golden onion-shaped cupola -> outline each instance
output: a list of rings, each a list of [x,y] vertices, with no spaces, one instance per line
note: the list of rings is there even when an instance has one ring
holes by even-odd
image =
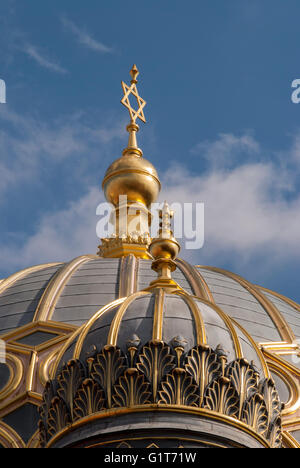
[[[135,64],[130,72],[132,78],[130,87],[122,81],[122,86],[124,93],[121,103],[129,110],[130,122],[127,128],[129,135],[128,145],[123,151],[122,156],[112,163],[107,170],[103,180],[102,185],[106,199],[113,205],[115,217],[114,223],[115,232],[113,237],[102,239],[102,243],[99,249],[99,255],[105,257],[120,257],[131,253],[140,258],[150,258],[147,250],[150,240],[149,226],[151,222],[151,215],[149,209],[152,203],[156,201],[161,187],[157,172],[153,165],[143,157],[143,151],[138,147],[136,134],[140,130],[135,120],[139,119],[145,123],[144,108],[147,102],[140,97],[137,87],[137,77],[139,72]],[[132,106],[130,101],[133,97],[137,102],[137,110]]]

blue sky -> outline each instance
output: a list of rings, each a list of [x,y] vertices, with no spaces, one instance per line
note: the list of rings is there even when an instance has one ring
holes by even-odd
[[[92,0],[88,2],[70,1],[1,0],[0,9],[0,79],[6,80],[7,104],[0,104],[0,278],[32,264],[68,259],[84,253],[95,253],[97,244],[95,233],[97,204],[103,200],[100,185],[105,169],[121,152],[127,141],[125,126],[129,118],[120,103],[122,92],[120,80],[129,81],[128,71],[134,62],[140,69],[139,90],[148,103],[145,112],[148,123],[139,132],[139,143],[145,155],[157,168],[163,183],[162,197],[170,201],[205,202],[205,247],[199,251],[182,252],[182,256],[196,264],[210,264],[231,270],[254,282],[278,291],[300,302],[299,276],[300,254],[300,106],[291,102],[291,82],[300,77],[299,34],[300,3],[296,0],[191,0],[184,2],[176,0],[129,2]]]

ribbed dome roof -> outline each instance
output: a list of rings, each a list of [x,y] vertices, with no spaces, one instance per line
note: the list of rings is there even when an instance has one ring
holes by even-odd
[[[79,257],[66,264],[47,264],[25,269],[0,282],[0,336],[11,332],[18,327],[37,321],[55,321],[80,326],[88,320],[103,306],[116,299],[123,297],[147,287],[156,275],[151,269],[151,261],[138,259],[132,255],[119,259],[105,259],[90,255]],[[177,260],[178,267],[172,276],[184,290],[190,293],[216,304],[231,317],[238,321],[257,342],[292,342],[300,337],[300,306],[292,301],[276,293],[254,285],[235,274],[216,268],[200,266],[194,267],[182,260]]]
[[[171,346],[175,339],[183,340],[185,349],[189,350],[199,345],[209,345],[212,349],[222,348],[229,362],[243,357],[254,364],[259,373],[269,376],[268,370],[263,357],[255,343],[251,338],[238,324],[234,324],[218,306],[181,292],[169,294],[160,289],[148,292],[142,291],[125,298],[114,301],[100,309],[87,324],[82,327],[79,334],[75,333],[73,339],[69,340],[59,354],[52,375],[71,359],[77,359],[84,360],[98,352],[106,346],[117,346],[126,355],[129,340],[145,344],[154,340],[161,341]]]
[[[86,445],[92,437],[100,437],[100,446],[105,429],[114,425],[114,431],[120,432],[129,430],[122,417],[125,413],[139,413],[139,422],[132,422],[130,434],[135,431],[138,438],[141,422],[143,431],[151,430],[153,417],[159,421],[164,433],[170,425],[174,428],[172,415],[164,415],[164,411],[170,413],[184,410],[182,417],[187,425],[189,416],[198,414],[198,431],[203,421],[218,416],[227,427],[232,422],[226,418],[234,418],[241,432],[248,431],[263,445],[267,444],[271,447],[281,447],[281,402],[263,355],[253,340],[217,306],[178,289],[168,289],[152,285],[148,290],[138,292],[112,302],[102,308],[68,340],[54,361],[51,371],[51,379],[47,382],[40,411],[39,429],[42,446],[64,447]],[[154,414],[149,418],[149,411]]]
[[[152,339],[156,311],[160,307],[163,313],[162,342],[171,348],[173,339],[181,336],[186,342],[186,350],[194,350],[199,342],[205,343],[215,352],[219,346],[226,352],[228,364],[245,357],[247,362],[252,362],[260,375],[267,379],[272,373],[292,411],[298,408],[299,391],[289,375],[266,362],[257,344],[262,342],[265,349],[288,349],[276,359],[281,369],[288,365],[296,369],[300,361],[294,360],[296,349],[295,340],[300,337],[300,307],[292,301],[276,293],[254,285],[237,275],[217,268],[202,266],[195,267],[180,259],[176,259],[177,269],[171,276],[180,286],[184,292],[175,294],[163,293],[163,301],[156,292],[142,291],[158,276],[151,268],[152,262],[130,255],[120,258],[103,258],[93,255],[84,255],[66,263],[55,263],[35,266],[19,272],[0,282],[0,338],[7,342],[7,364],[0,364],[0,396],[3,400],[0,410],[0,417],[3,421],[0,431],[0,445],[37,446],[38,435],[34,434],[38,419],[37,411],[46,381],[57,374],[63,365],[73,359],[80,359],[84,361],[105,347],[113,335],[117,347],[125,354],[128,341],[135,333],[143,346]],[[113,333],[114,320],[122,312],[122,319]],[[15,433],[21,434],[22,440],[16,439]],[[1,440],[1,431],[6,433]]]

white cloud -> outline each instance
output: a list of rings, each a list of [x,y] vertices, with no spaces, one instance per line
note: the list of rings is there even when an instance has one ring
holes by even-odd
[[[54,61],[49,59],[49,58],[36,47],[31,44],[26,44],[22,49],[24,53],[25,53],[32,59],[42,67],[57,73],[63,74],[67,74],[67,70],[61,66],[61,65]]]
[[[9,188],[12,190],[13,184],[26,180],[35,180],[41,170],[52,165],[58,166],[68,158],[73,158],[83,156],[81,167],[86,160],[86,168],[88,172],[88,159],[100,151],[105,154],[109,151],[111,143],[118,139],[125,136],[125,131],[120,122],[104,125],[98,124],[96,117],[91,124],[86,120],[84,113],[71,114],[46,123],[41,119],[19,114],[15,112],[7,105],[0,108],[0,121],[1,125],[0,136],[0,167],[1,171],[0,186],[0,202],[4,191]],[[70,169],[74,174],[76,167],[74,161]]]
[[[218,167],[215,163],[202,175],[191,174],[179,167],[170,168],[164,182],[162,198],[172,201],[192,202],[205,202],[205,247],[200,251],[185,251],[186,255],[195,262],[204,263],[217,263],[218,259],[225,260],[237,265],[251,263],[255,258],[258,263],[262,261],[271,267],[276,263],[293,259],[300,258],[299,242],[300,238],[300,194],[294,174],[297,168],[293,167],[284,170],[275,162],[257,162],[254,157],[252,162],[242,160],[230,169],[222,166]],[[246,141],[246,151],[249,149],[248,140],[238,140],[233,136],[226,136],[226,142],[240,144]],[[220,139],[210,145],[209,152],[215,146],[220,150]],[[250,144],[256,154],[259,146],[256,142],[251,140]],[[223,156],[230,157],[225,144],[225,152],[218,154],[222,160]],[[291,159],[291,154],[285,156]]]
[[[59,261],[67,261],[77,256],[87,253],[97,253],[98,240],[96,236],[96,224],[98,220],[96,216],[96,209],[99,203],[103,200],[103,196],[97,187],[92,187],[81,199],[76,202],[72,202],[66,209],[53,213],[49,213],[43,216],[39,223],[35,234],[27,238],[21,247],[21,255],[14,255],[16,247],[14,244],[1,246],[0,251],[0,262],[3,268],[4,264],[8,270],[12,271],[32,265],[43,263]]]
[[[205,202],[205,247],[199,251],[182,251],[181,256],[192,263],[212,264],[218,266],[223,262],[229,262],[237,272],[254,270],[257,282],[262,271],[266,271],[270,274],[285,263],[300,261],[299,241],[300,237],[300,194],[292,175],[293,169],[284,171],[273,162],[253,162],[239,163],[231,169],[213,166],[203,174],[189,173],[184,167],[172,165],[161,177],[163,189],[161,200],[166,199],[170,202]],[[104,198],[98,188],[92,187],[83,197],[63,210],[43,216],[34,235],[27,238],[18,248],[22,250],[22,256],[15,257],[16,245],[4,246],[0,249],[0,264],[9,270],[47,261],[64,260],[85,253],[95,253],[97,249],[96,224],[98,220],[95,214],[96,206]],[[259,145],[254,140],[251,144],[256,152]],[[287,189],[292,196],[286,197]],[[234,142],[236,137],[229,139]]]
[[[260,147],[258,143],[251,134],[245,134],[238,137],[232,134],[227,134],[221,133],[215,141],[209,141],[207,140],[199,143],[191,149],[191,153],[195,155],[200,155],[207,160],[210,166],[219,167],[226,167],[232,165],[241,155],[245,156],[250,155],[255,155],[259,153]]]
[[[68,30],[75,36],[79,43],[94,51],[102,53],[113,53],[113,48],[109,47],[95,39],[86,31],[78,27],[74,22],[69,19],[65,17],[61,17],[61,21],[64,27]]]

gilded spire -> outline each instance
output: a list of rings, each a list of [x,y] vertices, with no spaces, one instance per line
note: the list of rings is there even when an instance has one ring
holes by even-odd
[[[121,82],[124,94],[123,99],[122,97],[121,103],[128,109],[131,121],[131,123],[136,123],[138,117],[144,124],[146,121],[143,110],[146,104],[145,100],[139,96],[139,93],[136,85],[137,83],[137,76],[140,74],[135,64],[132,68],[130,74],[132,78],[131,82],[131,86],[129,86],[123,81]],[[137,110],[131,105],[130,100],[131,95],[135,97],[138,105],[138,109]]]
[[[121,102],[129,111],[130,121],[126,128],[129,133],[128,147],[123,151],[122,156],[112,163],[106,172],[102,184],[106,199],[115,206],[115,233],[113,237],[103,239],[99,251],[99,256],[110,257],[119,257],[130,254],[144,258],[150,258],[148,247],[150,242],[151,204],[156,201],[160,190],[160,182],[156,170],[152,164],[143,157],[143,153],[137,144],[136,134],[139,128],[136,122],[139,118],[142,122],[146,122],[144,111],[146,101],[140,97],[137,87],[137,79],[139,72],[135,64],[130,71],[131,79],[130,87],[122,81],[124,95]],[[136,99],[137,105],[131,103],[132,99]]]
[[[159,213],[160,219],[161,219],[159,232],[157,238],[152,239],[149,247],[149,251],[154,260],[152,264],[152,269],[158,273],[158,278],[150,283],[150,290],[154,287],[162,287],[167,290],[181,289],[179,285],[173,280],[171,274],[176,268],[175,260],[177,257],[181,247],[175,238],[171,229],[171,219],[174,213],[170,209],[168,204],[165,200],[163,208]]]
[[[130,118],[130,122],[127,128],[129,135],[128,147],[123,151],[123,155],[127,154],[128,152],[137,154],[138,156],[142,156],[142,150],[138,148],[137,143],[136,134],[139,130],[139,126],[137,125],[136,120],[139,119],[145,123],[146,121],[143,109],[145,108],[146,102],[143,98],[140,97],[137,87],[137,76],[140,74],[136,66],[137,65],[133,65],[130,74],[132,78],[131,82],[131,86],[129,86],[123,81],[121,82],[124,94],[123,98],[121,99],[121,103],[128,109]],[[136,99],[137,103],[137,109],[131,104],[130,99],[132,97]]]

